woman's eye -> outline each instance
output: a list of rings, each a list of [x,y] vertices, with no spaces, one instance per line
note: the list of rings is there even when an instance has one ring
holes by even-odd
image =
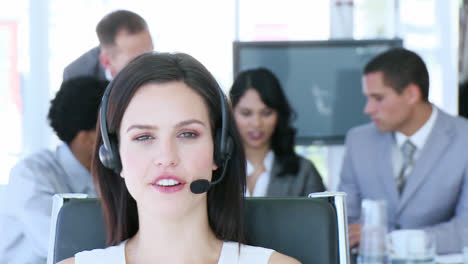
[[[195,138],[199,135],[197,133],[193,132],[184,132],[180,134],[179,133],[179,137],[186,138]]]
[[[250,116],[251,115],[251,111],[241,111],[241,115],[245,116],[246,117]]]
[[[144,142],[152,139],[154,137],[152,137],[148,135],[142,135],[135,138],[136,141],[140,141]]]
[[[263,116],[270,116],[273,112],[273,110],[271,109],[267,109],[269,110],[264,110],[263,112]]]

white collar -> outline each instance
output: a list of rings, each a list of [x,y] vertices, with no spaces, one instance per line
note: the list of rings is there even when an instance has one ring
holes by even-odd
[[[273,165],[273,163],[275,156],[273,151],[271,150],[270,150],[265,157],[263,163],[264,161],[264,165],[266,172],[270,172]],[[247,176],[251,174],[254,170],[254,168],[252,164],[251,164],[249,160],[247,160],[246,165],[247,169],[246,167]]]
[[[416,146],[418,150],[422,149],[429,136],[430,132],[431,132],[436,120],[438,113],[438,112],[437,108],[432,105],[431,104],[432,110],[430,117],[421,128],[416,131],[412,136],[408,137],[402,133],[397,131],[396,133],[395,131],[395,137],[397,145],[400,148],[407,139],[408,139]]]

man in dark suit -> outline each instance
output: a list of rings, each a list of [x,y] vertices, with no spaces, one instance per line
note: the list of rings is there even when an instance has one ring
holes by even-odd
[[[365,67],[363,79],[363,92],[368,99],[364,110],[372,119],[372,123],[354,128],[348,134],[346,140],[346,152],[341,173],[339,189],[347,193],[348,220],[351,246],[357,245],[360,240],[361,227],[359,223],[361,212],[362,199],[385,200],[387,204],[388,230],[401,229],[423,229],[434,235],[438,253],[461,252],[462,239],[459,235],[464,228],[468,227],[468,156],[466,152],[468,148],[468,120],[452,116],[428,102],[429,86],[429,74],[423,61],[416,53],[400,48],[387,51],[372,59]]]
[[[66,67],[63,74],[63,81],[80,76],[91,76],[102,80],[111,79],[131,60],[142,53],[148,52],[153,50],[153,45],[147,24],[143,18],[137,14],[130,11],[122,10],[118,10],[107,15],[97,24],[96,31],[101,46],[92,49],[78,58]]]

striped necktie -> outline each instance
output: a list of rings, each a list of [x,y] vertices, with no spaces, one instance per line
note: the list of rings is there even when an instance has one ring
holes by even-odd
[[[399,193],[401,194],[404,188],[405,183],[407,179],[410,174],[414,164],[414,154],[416,150],[416,147],[408,138],[401,147],[401,151],[403,155],[403,165],[399,173],[398,177],[396,181]]]

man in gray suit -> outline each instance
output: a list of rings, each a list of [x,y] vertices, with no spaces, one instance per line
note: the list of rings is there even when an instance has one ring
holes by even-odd
[[[92,49],[78,58],[66,67],[63,74],[63,81],[80,76],[91,76],[102,80],[111,79],[131,60],[142,53],[153,51],[153,45],[147,24],[143,18],[137,14],[126,10],[118,10],[107,15],[97,24],[96,31],[101,46]]]
[[[468,225],[468,121],[462,118],[451,116],[434,106],[428,101],[429,87],[429,76],[425,64],[418,55],[405,49],[392,49],[377,56],[365,66],[363,80],[363,92],[368,99],[364,112],[372,118],[372,123],[354,128],[348,134],[346,140],[346,152],[342,168],[339,189],[347,193],[347,199],[350,247],[356,246],[359,242],[361,228],[359,222],[362,199],[386,200],[389,232],[395,229],[423,229],[434,234],[438,253],[460,252],[462,243],[461,230]]]

